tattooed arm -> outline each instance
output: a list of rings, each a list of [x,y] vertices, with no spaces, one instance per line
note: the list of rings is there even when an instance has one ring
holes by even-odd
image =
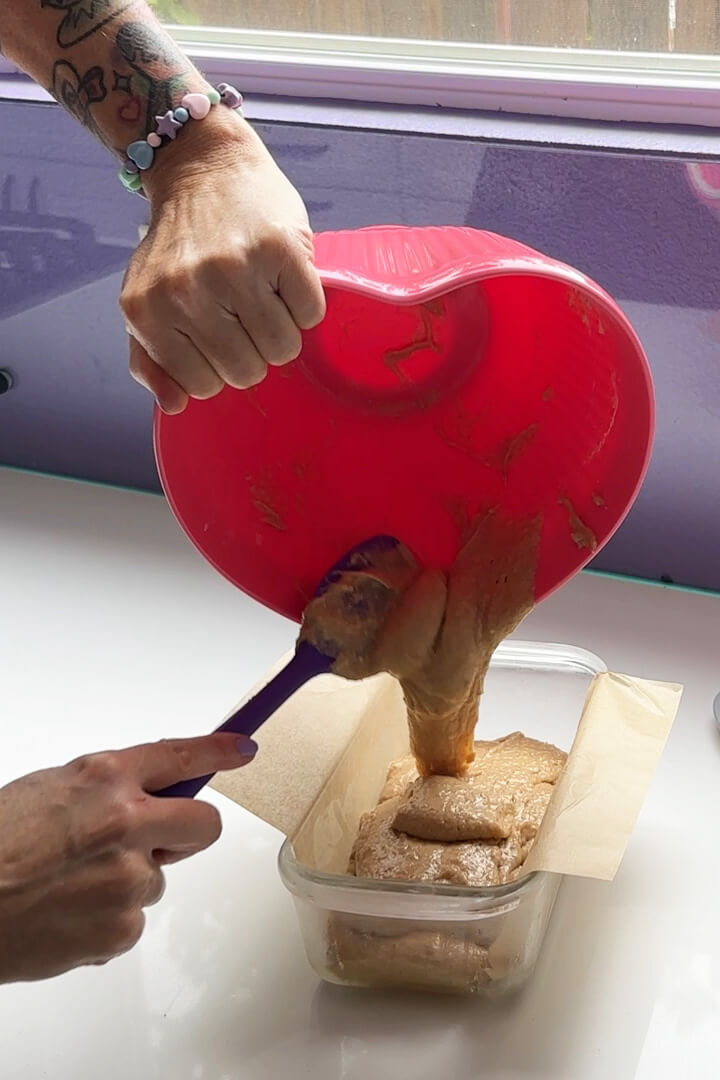
[[[216,105],[203,121],[189,121],[179,137],[163,147],[142,180],[151,205],[151,228],[133,257],[124,282],[121,302],[130,338],[130,372],[153,392],[163,410],[181,412],[190,396],[207,399],[228,384],[242,389],[262,380],[269,364],[284,364],[299,354],[301,330],[315,326],[325,314],[322,290],[312,263],[312,236],[304,204],[249,125],[230,109]],[[158,23],[144,0],[1,0],[0,35],[4,54],[43,86],[85,126],[120,157],[129,143],[145,137],[155,126],[156,118],[177,106],[186,92],[209,90],[207,82]]]
[[[154,126],[154,116],[179,103],[179,98],[190,90],[206,91],[209,86],[157,23],[148,8],[135,0],[19,0],[6,2],[0,17],[6,54],[52,94],[87,127],[120,155],[129,142],[144,137]]]

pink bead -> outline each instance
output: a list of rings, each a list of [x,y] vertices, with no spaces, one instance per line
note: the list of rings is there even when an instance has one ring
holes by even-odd
[[[156,148],[160,146],[162,142],[161,137],[156,133],[154,132],[147,135],[147,140],[146,140],[151,147]]]
[[[211,106],[209,99],[206,95],[199,93],[188,93],[181,99],[181,106],[186,108],[192,118],[197,119],[202,119],[209,113]]]

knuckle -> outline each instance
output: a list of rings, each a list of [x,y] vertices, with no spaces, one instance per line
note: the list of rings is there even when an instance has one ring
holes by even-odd
[[[136,832],[141,822],[141,808],[139,803],[129,798],[123,798],[114,803],[109,819],[114,825],[115,831],[123,837],[131,836]]]
[[[116,860],[111,877],[111,885],[114,895],[119,899],[129,903],[143,896],[147,890],[154,874],[146,859],[139,851],[123,851]]]
[[[179,780],[191,778],[193,770],[193,756],[191,750],[185,743],[171,740],[164,739],[159,741],[159,745],[172,760],[173,769],[177,771]]]
[[[215,396],[224,388],[224,380],[219,375],[209,370],[207,372],[203,371],[199,371],[187,377],[185,389],[193,397],[200,400],[206,400]]]
[[[293,236],[296,243],[306,255],[312,257],[314,253],[314,235],[309,223],[306,220],[306,223],[295,227],[293,231]]]
[[[252,258],[244,243],[231,243],[227,252],[215,256],[208,268],[213,270],[218,277],[231,282],[241,280],[251,273]]]
[[[132,376],[137,376],[144,373],[144,366],[139,355],[138,355],[131,350],[129,361],[129,370]]]
[[[154,288],[157,298],[161,297],[170,300],[175,307],[184,310],[190,309],[196,298],[198,290],[198,279],[204,268],[193,266],[184,265],[176,267],[173,271],[166,274],[158,281]]]
[[[145,292],[139,290],[132,286],[126,286],[121,293],[119,300],[120,307],[126,319],[131,325],[135,325],[142,321],[147,305],[147,298]]]
[[[271,364],[278,364],[287,363],[293,360],[299,355],[302,345],[302,339],[299,329],[294,325],[283,320],[273,323],[269,321],[264,328],[263,354],[266,361]]]
[[[323,322],[326,314],[326,303],[324,295],[321,291],[317,297],[311,297],[307,309],[303,314],[300,325],[303,330],[309,330],[313,329]]]
[[[271,355],[267,357],[268,363],[279,366],[287,364],[295,360],[298,356],[301,350],[301,341],[299,333],[296,337],[289,338],[285,340],[276,342],[271,349]]]
[[[157,367],[151,358],[147,358],[145,354],[139,351],[131,348],[129,360],[129,371],[132,377],[137,381],[151,389],[153,389],[160,376]]]
[[[197,269],[184,266],[179,266],[144,281],[126,282],[120,296],[120,306],[126,318],[131,324],[136,323],[141,324],[147,320],[150,314],[162,307],[166,311],[169,304],[173,309],[186,311],[190,306],[197,294]]]
[[[103,814],[97,821],[89,822],[85,828],[83,846],[89,851],[96,851],[124,844],[136,829],[138,817],[136,808],[129,801],[124,800],[114,802],[104,810]]]
[[[103,752],[79,757],[74,764],[77,774],[82,781],[105,786],[117,783],[123,774],[122,762],[118,754],[111,752]]]
[[[260,384],[265,379],[267,372],[267,365],[263,362],[254,364],[246,363],[239,367],[240,368],[229,377],[228,381],[235,389],[249,389]]]
[[[159,902],[163,896],[165,891],[166,883],[164,874],[157,868],[150,873],[144,895],[144,905],[150,906]]]
[[[260,257],[273,260],[285,257],[290,243],[290,237],[286,228],[279,225],[268,225],[255,242],[254,253]]]

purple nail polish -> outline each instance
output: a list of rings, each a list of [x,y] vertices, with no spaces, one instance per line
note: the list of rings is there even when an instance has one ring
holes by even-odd
[[[250,758],[254,757],[258,751],[258,746],[253,739],[245,737],[241,737],[236,740],[237,748],[243,756]]]

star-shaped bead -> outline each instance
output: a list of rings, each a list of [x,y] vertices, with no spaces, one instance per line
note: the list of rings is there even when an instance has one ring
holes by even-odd
[[[179,121],[174,118],[173,110],[168,110],[164,115],[155,117],[156,123],[156,130],[157,134],[166,136],[171,139],[175,139],[177,131],[183,126]]]

